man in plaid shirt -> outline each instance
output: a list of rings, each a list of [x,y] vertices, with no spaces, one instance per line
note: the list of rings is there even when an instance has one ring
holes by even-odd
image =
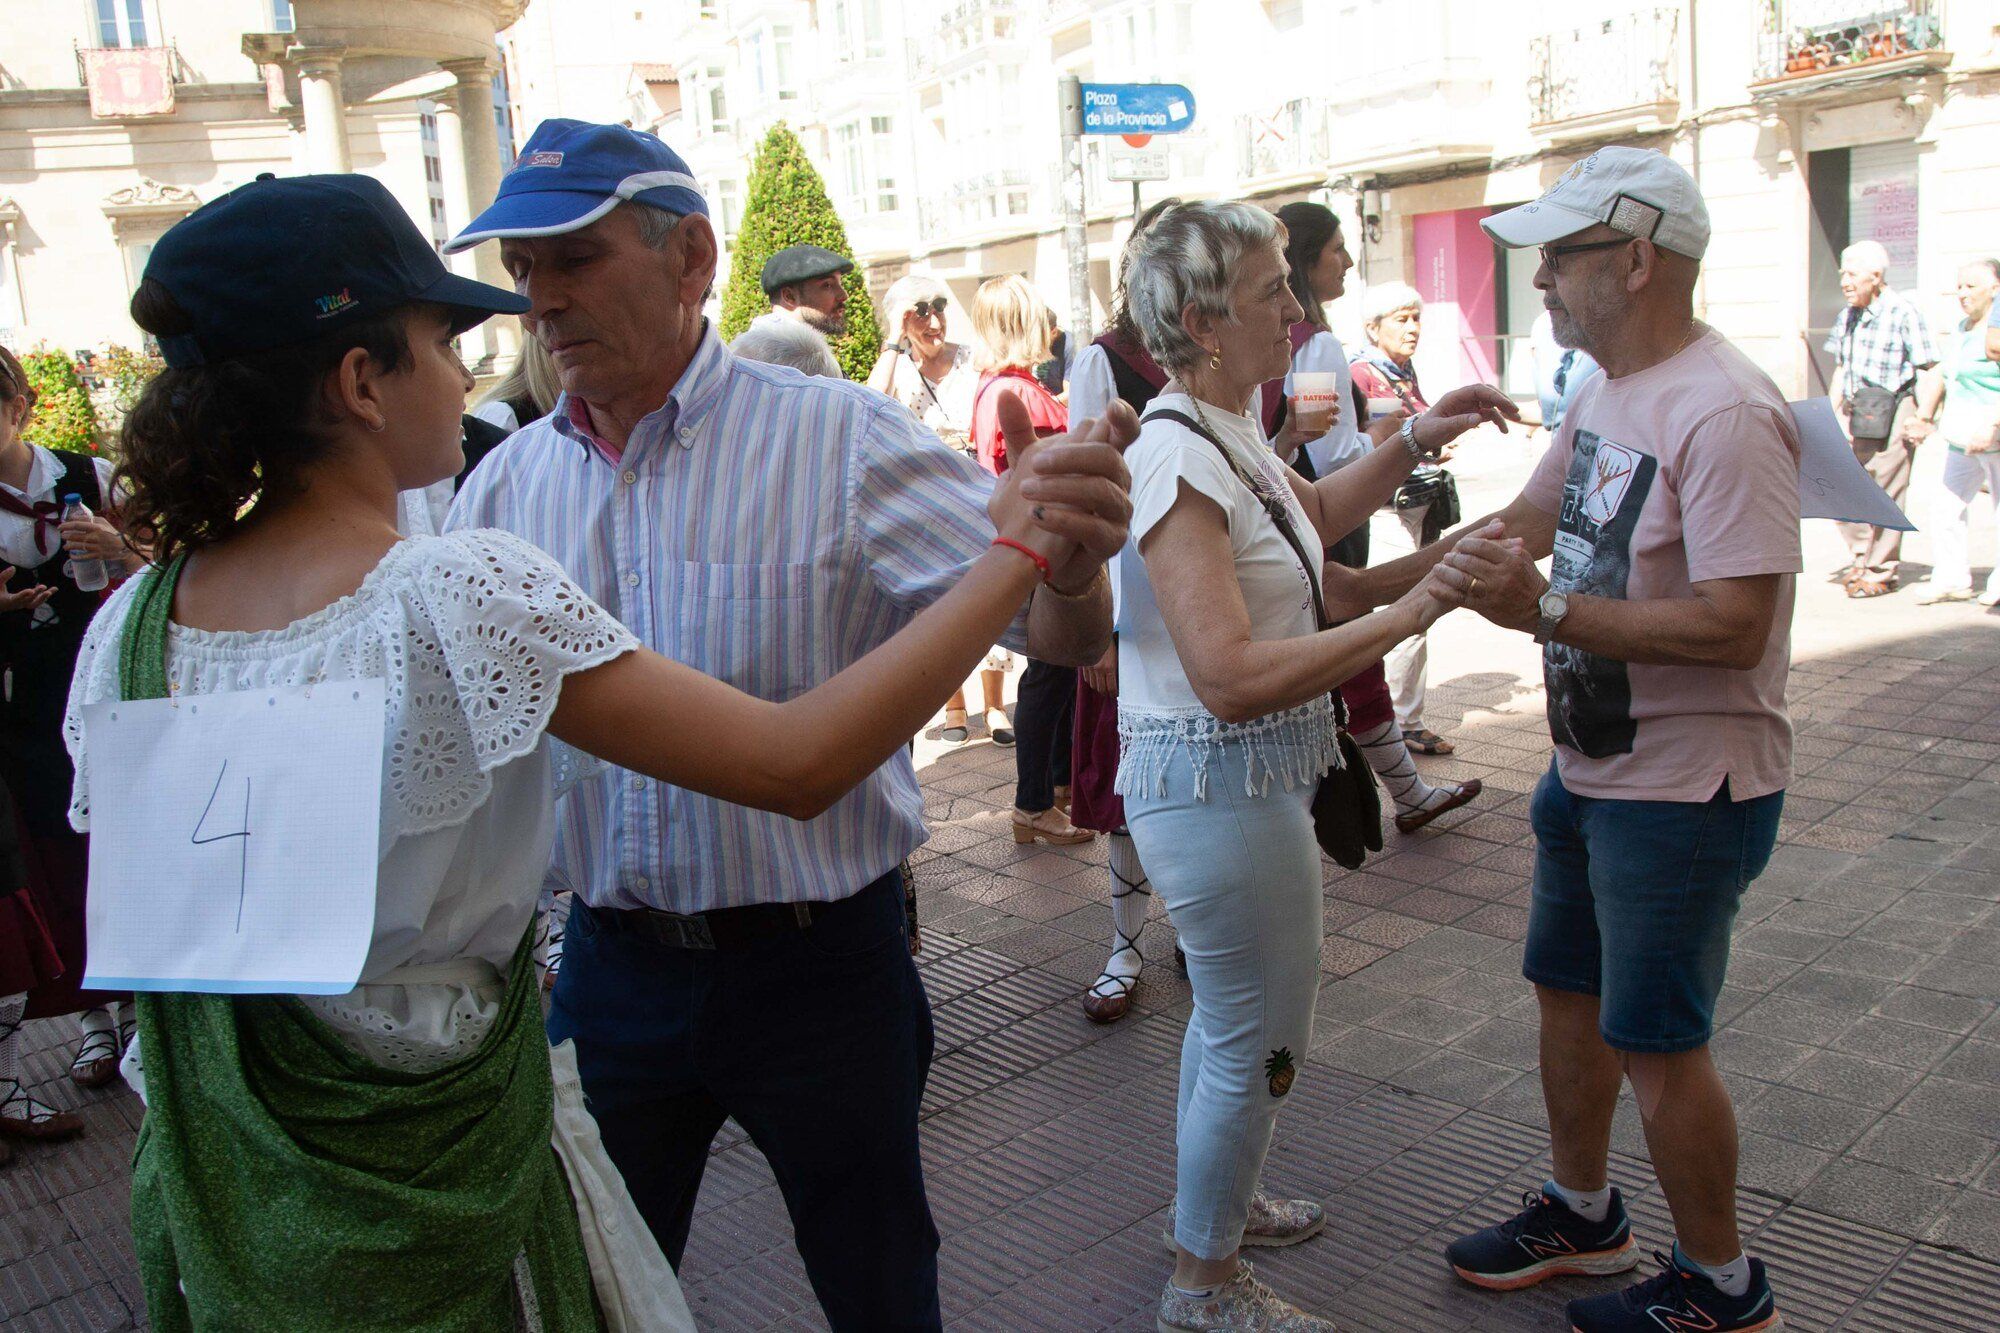
[[[1868,239],[1849,246],[1841,255],[1840,287],[1848,305],[1836,319],[1824,348],[1838,359],[1831,395],[1837,417],[1846,425],[1852,391],[1865,384],[1897,395],[1893,421],[1886,439],[1852,438],[1856,456],[1895,504],[1902,508],[1909,483],[1916,444],[1905,432],[1914,411],[1914,391],[1917,374],[1938,359],[1925,319],[1915,305],[1886,284],[1887,252],[1881,244]],[[1849,597],[1866,598],[1884,595],[1896,587],[1902,532],[1858,523],[1841,523],[1853,559],[1843,578]]]

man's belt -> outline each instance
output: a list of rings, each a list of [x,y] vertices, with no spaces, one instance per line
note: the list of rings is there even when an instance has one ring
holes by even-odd
[[[635,936],[668,948],[726,952],[745,949],[811,928],[817,922],[846,911],[865,910],[864,900],[882,888],[882,880],[855,894],[839,901],[758,904],[686,914],[647,908],[586,908],[598,923],[611,930]]]

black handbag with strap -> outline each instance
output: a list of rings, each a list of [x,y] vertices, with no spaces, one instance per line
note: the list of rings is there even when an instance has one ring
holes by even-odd
[[[1329,692],[1336,714],[1340,763],[1322,775],[1311,806],[1316,839],[1324,853],[1346,869],[1359,869],[1369,852],[1383,849],[1380,797],[1373,774],[1347,728],[1348,712],[1337,689]],[[1232,472],[1261,504],[1304,568],[1311,593],[1316,625],[1321,630],[1331,628],[1322,596],[1319,562],[1312,559],[1282,500],[1261,494],[1228,448],[1198,421],[1179,411],[1164,408],[1147,412],[1146,420],[1160,419],[1182,425],[1217,448]]]
[[[1854,330],[1857,312],[1850,311],[1846,328],[1843,372],[1846,378],[1849,434],[1855,440],[1886,442],[1891,435],[1899,403],[1906,394],[1863,382],[1855,372],[1853,358]]]

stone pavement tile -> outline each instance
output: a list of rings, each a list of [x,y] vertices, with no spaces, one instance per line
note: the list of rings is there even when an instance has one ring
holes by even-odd
[[[1361,977],[1351,977],[1322,985],[1315,1006],[1316,1018],[1355,1024],[1359,1024],[1403,1002],[1406,997],[1399,993],[1373,984]]]
[[[1324,940],[1321,952],[1321,970],[1330,977],[1344,978],[1367,967],[1392,952],[1389,948],[1340,935],[1333,935]]]
[[[1729,962],[1728,973],[1730,984],[1757,993],[1766,993],[1776,990],[1803,968],[1805,964],[1792,960],[1767,956],[1746,948],[1733,948]]]
[[[1528,983],[1520,976],[1517,963],[1506,975],[1477,971],[1467,971],[1444,983],[1431,993],[1431,998],[1456,1007],[1475,1011],[1483,1016],[1497,1013],[1532,991]]]
[[[1451,1043],[1450,1049],[1495,1064],[1521,1071],[1533,1070],[1539,1064],[1539,1030],[1536,1026],[1504,1018],[1493,1018]]]
[[[1904,945],[1861,939],[1845,939],[1835,944],[1818,959],[1816,966],[1835,971],[1855,973],[1874,978],[1900,982],[1908,979],[1931,960],[1931,954]]]
[[[1363,1027],[1354,1029],[1324,1044],[1313,1054],[1316,1060],[1332,1067],[1379,1080],[1391,1080],[1420,1059],[1434,1052],[1438,1048],[1428,1043]]]
[[[1854,932],[1854,938],[1902,945],[1932,954],[1943,953],[1965,928],[1947,923],[1930,921],[1917,918],[1878,914]]]
[[[1995,1005],[1989,1001],[1949,994],[1916,986],[1903,986],[1895,989],[1875,1007],[1875,1014],[1956,1033],[1968,1033],[1995,1011]]]
[[[1949,1077],[2000,1087],[2000,1043],[1974,1038],[1964,1043],[1938,1066],[1938,1072]]]
[[[1763,998],[1734,1020],[1732,1026],[1747,1031],[1815,1046],[1827,1045],[1854,1023],[1854,1017],[1849,1013],[1804,1002],[1780,994]]]
[[[1980,961],[1990,961],[2000,957],[2000,929],[1990,926],[1961,927],[1956,930],[1942,951],[1948,956],[1973,958]]]
[[[1933,1221],[1955,1202],[1962,1191],[1943,1183],[1862,1161],[1838,1160],[1826,1166],[1798,1196],[1799,1206],[1913,1239],[1922,1238]]]
[[[1875,1015],[1863,1017],[1833,1041],[1833,1048],[1872,1059],[1928,1071],[1960,1041],[1958,1034]]]
[[[1715,1034],[1710,1047],[1715,1062],[1721,1070],[1781,1079],[1816,1054],[1817,1048],[1779,1038],[1733,1028],[1725,1028]]]
[[[1743,1131],[1739,1143],[1738,1185],[1741,1190],[1759,1192],[1783,1199],[1792,1199],[1833,1159],[1833,1155],[1790,1140],[1752,1131]]]
[[[1930,1243],[1962,1250],[1989,1262],[2000,1261],[2000,1198],[1974,1192],[1961,1194],[1929,1228],[1925,1237]],[[2000,1311],[2000,1280],[1994,1280],[1990,1289],[1996,1304],[1987,1307],[1989,1312]]]
[[[1519,1070],[1486,1061],[1453,1049],[1445,1049],[1402,1071],[1394,1080],[1396,1085],[1463,1107],[1477,1108],[1525,1076]]]
[[[1739,1107],[1739,1122],[1744,1128],[1771,1134],[1829,1152],[1841,1152],[1871,1126],[1878,1117],[1871,1109],[1791,1087],[1774,1086],[1747,1107]]]
[[[1842,1327],[1855,1333],[1905,1333],[1916,1329],[1928,1333],[1991,1333],[1994,1310],[2000,1310],[2000,1266],[1968,1255],[1954,1254],[1925,1246],[1912,1247]]]
[[[1765,1261],[1786,1329],[1829,1330],[1874,1288],[1911,1246],[1906,1238],[1841,1218],[1794,1206],[1781,1209],[1770,1221],[1746,1236],[1746,1250]]]
[[[1850,1156],[1948,1184],[1963,1185],[1972,1183],[1996,1152],[1992,1139],[1945,1128],[1922,1120],[1900,1115],[1887,1115],[1847,1150]]]
[[[1351,938],[1392,951],[1397,950],[1438,929],[1438,923],[1382,909],[1365,916],[1346,927],[1342,933]]]
[[[1413,998],[1366,1021],[1367,1025],[1381,1031],[1412,1038],[1436,1045],[1447,1044],[1487,1021],[1484,1014],[1454,1007],[1427,998]]]
[[[1743,932],[1735,941],[1740,947],[1750,952],[1799,963],[1809,963],[1821,956],[1835,943],[1824,934],[1766,923]]]
[[[1882,1000],[1896,986],[1894,981],[1809,965],[1777,988],[1776,994],[1795,1000],[1836,1010],[1844,1014],[1864,1012]]]
[[[1524,940],[1527,934],[1528,914],[1524,908],[1494,904],[1480,909],[1456,923],[1461,928],[1517,942]]]
[[[1458,977],[1465,970],[1443,962],[1406,956],[1398,953],[1378,961],[1357,974],[1358,979],[1375,986],[1409,995],[1423,995]]]
[[[12,1321],[36,1309],[56,1303],[106,1281],[108,1276],[85,1242],[69,1241],[29,1254],[25,1257],[0,1266],[0,1320]]]
[[[1836,1051],[1819,1051],[1782,1078],[1781,1082],[1792,1087],[1836,1097],[1880,1110],[1892,1106],[1920,1080],[1921,1072],[1895,1065],[1871,1061]]]
[[[1924,1078],[1898,1106],[1898,1112],[1964,1132],[2000,1139],[2000,1099],[1989,1086],[1931,1075]]]
[[[1959,958],[1945,957],[1932,960],[1909,979],[1912,984],[1963,996],[1989,1001],[2000,1001],[2000,965]]]
[[[97,1284],[52,1303],[38,1308],[6,1324],[9,1333],[112,1333],[137,1327],[130,1309],[111,1284]]]

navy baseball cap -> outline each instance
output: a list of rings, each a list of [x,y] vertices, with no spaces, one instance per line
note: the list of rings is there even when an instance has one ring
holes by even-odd
[[[194,366],[260,350],[306,342],[350,323],[419,301],[452,308],[457,329],[470,328],[496,313],[522,314],[531,302],[513,292],[453,274],[390,192],[376,179],[362,175],[312,175],[280,179],[267,173],[197,209],[165,232],[152,249],[143,277],[163,285],[192,323],[192,331],[160,337],[161,356],[170,367]]]
[[[635,200],[678,214],[708,214],[708,206],[684,160],[655,135],[624,127],[557,118],[543,121],[525,144],[513,168],[503,178],[493,203],[444,246],[445,253],[456,253],[492,238],[556,236],[591,225],[624,201]]]

